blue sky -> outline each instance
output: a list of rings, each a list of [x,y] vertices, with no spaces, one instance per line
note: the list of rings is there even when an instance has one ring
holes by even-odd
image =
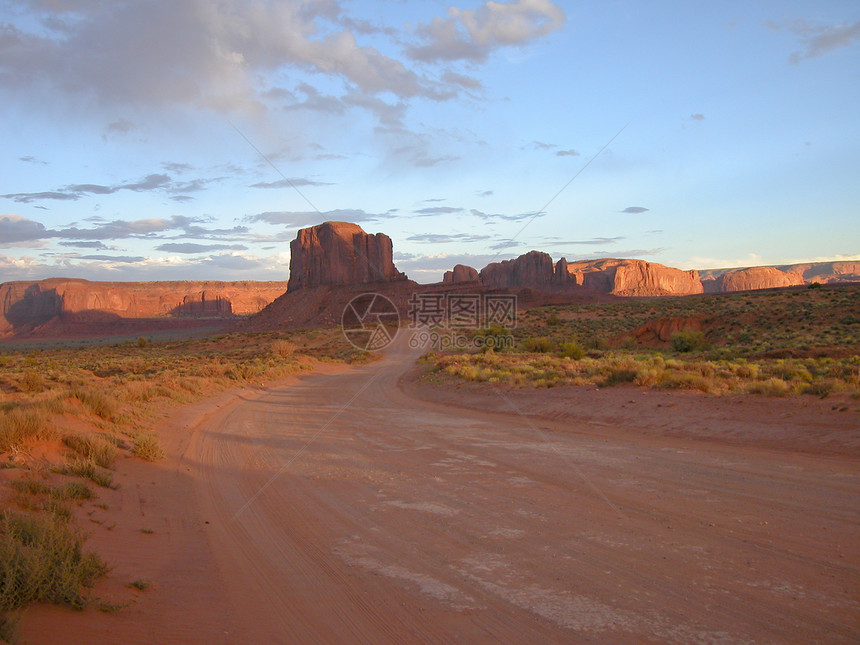
[[[108,280],[226,279],[287,279],[290,241],[298,228],[334,219],[352,221],[393,238],[397,266],[418,282],[433,282],[457,262],[480,267],[536,248],[559,258],[633,257],[688,269],[860,258],[860,2],[679,2],[422,1],[401,2],[190,0],[0,0],[0,281],[61,276]]]

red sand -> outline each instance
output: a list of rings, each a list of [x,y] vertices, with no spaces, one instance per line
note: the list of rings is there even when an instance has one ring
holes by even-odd
[[[276,388],[225,395],[184,410],[161,427],[171,457],[156,466],[129,459],[118,466],[119,490],[101,493],[108,510],[93,509],[91,545],[116,567],[96,591],[103,598],[134,603],[114,614],[40,606],[29,609],[20,626],[25,643],[404,643],[710,643],[791,642],[847,643],[860,641],[860,420],[856,401],[709,396],[633,389],[509,391],[468,387],[433,389],[415,380],[409,353],[398,349],[379,363],[310,376]],[[154,583],[144,592],[123,587],[136,578]]]

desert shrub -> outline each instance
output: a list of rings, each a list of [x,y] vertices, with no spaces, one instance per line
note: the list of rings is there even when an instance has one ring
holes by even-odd
[[[561,318],[555,313],[551,313],[546,320],[546,324],[549,326],[559,326],[562,322]]]
[[[603,385],[608,386],[624,383],[634,382],[639,373],[638,369],[620,365],[622,366],[612,366],[604,376]]]
[[[128,446],[122,438],[114,434],[107,432],[101,432],[97,434],[100,438],[109,443],[117,448],[123,449],[127,449]]]
[[[665,372],[658,386],[663,389],[679,389],[696,390],[708,393],[717,393],[719,389],[714,381],[703,375],[687,372],[676,373],[672,372]]]
[[[70,434],[63,437],[62,441],[65,445],[73,450],[86,459],[90,459],[96,464],[105,468],[111,468],[117,456],[116,446],[98,435]]]
[[[819,396],[825,398],[836,389],[837,385],[835,379],[823,379],[806,385],[801,389],[801,393],[804,394]]]
[[[554,347],[554,343],[550,339],[543,337],[536,338],[532,337],[523,340],[523,349],[528,352],[537,353],[547,353],[553,351]]]
[[[674,351],[683,353],[693,351],[701,348],[705,345],[704,336],[701,331],[679,331],[672,335],[670,342]]]
[[[802,380],[808,382],[812,380],[812,375],[804,365],[800,365],[790,361],[779,360],[775,364],[771,366],[769,371],[773,376],[778,377],[786,381],[795,380]]]
[[[728,369],[735,375],[742,378],[751,378],[753,379],[757,377],[759,373],[759,365],[742,362],[736,362],[728,364]]]
[[[87,485],[80,482],[69,482],[64,485],[53,489],[50,494],[56,499],[64,500],[69,499],[83,500],[84,499],[91,499],[95,496],[93,492]]]
[[[58,470],[59,473],[78,476],[92,481],[96,484],[103,487],[109,488],[113,488],[113,480],[110,472],[100,469],[92,459],[85,458],[83,459],[74,459]]]
[[[32,393],[37,393],[43,391],[45,387],[44,381],[39,372],[32,370],[27,370],[22,375],[20,379],[19,386],[22,391]]]
[[[820,283],[816,281],[809,284],[807,288],[811,290],[817,289],[821,289],[822,287],[821,283]]]
[[[784,396],[788,394],[791,389],[788,383],[778,378],[770,378],[763,381],[756,381],[747,385],[746,392],[761,394],[769,396]]]
[[[0,513],[0,610],[14,610],[33,602],[50,602],[69,605],[78,609],[85,607],[88,601],[83,589],[91,587],[95,580],[106,572],[107,568],[96,554],[83,552],[83,536],[73,528],[56,517],[4,511]]]
[[[143,337],[138,337],[136,343],[139,348],[143,348],[147,346],[148,345],[148,341]]]
[[[560,356],[577,360],[581,359],[585,354],[585,350],[579,343],[573,342],[564,342],[559,345],[558,350]]]
[[[50,418],[47,412],[42,408],[32,407],[28,408],[16,407],[0,413],[0,452],[5,452],[14,449],[19,449],[25,442],[33,440],[42,440],[54,438],[57,432],[50,422]]]
[[[82,402],[91,412],[104,419],[110,421],[114,420],[117,414],[117,405],[116,400],[110,397],[103,392],[97,390],[76,388],[72,391],[71,395]]]
[[[286,357],[292,356],[296,350],[295,344],[287,340],[276,340],[270,345],[270,350],[275,356]]]
[[[255,365],[248,363],[242,363],[238,364],[230,365],[225,372],[226,377],[239,381],[249,380],[259,373],[259,371]]]
[[[640,386],[651,387],[657,385],[662,380],[663,370],[656,368],[649,368],[639,371],[634,379],[634,383]]]
[[[51,491],[51,487],[45,482],[33,479],[22,479],[11,481],[9,485],[17,492],[24,493],[31,495],[47,494]]]
[[[157,461],[162,459],[166,456],[157,437],[153,434],[145,434],[141,433],[133,437],[133,454],[138,457],[147,461]]]

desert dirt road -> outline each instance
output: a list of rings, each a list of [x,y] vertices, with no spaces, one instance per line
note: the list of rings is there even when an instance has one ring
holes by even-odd
[[[164,466],[158,482],[126,487],[124,507],[156,529],[152,538],[129,535],[112,547],[115,560],[133,543],[155,586],[135,607],[91,620],[64,621],[70,613],[54,609],[25,625],[26,642],[49,642],[53,632],[84,643],[99,634],[109,642],[339,643],[845,643],[860,641],[860,470],[856,456],[804,454],[677,437],[643,436],[628,429],[523,417],[500,396],[497,412],[463,410],[413,398],[397,384],[416,356],[400,343],[377,363],[302,380],[208,412],[182,442],[180,459]]]

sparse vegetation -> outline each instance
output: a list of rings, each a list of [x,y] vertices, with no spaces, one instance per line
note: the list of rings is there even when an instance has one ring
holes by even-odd
[[[12,629],[3,611],[37,600],[67,603],[78,608],[87,603],[82,590],[104,569],[98,559],[81,551],[82,539],[73,526],[75,505],[89,504],[107,510],[107,504],[92,504],[98,487],[115,488],[112,468],[121,453],[152,461],[165,457],[157,436],[150,431],[164,407],[188,402],[240,384],[276,379],[311,368],[315,361],[363,362],[374,358],[351,347],[336,329],[299,332],[270,332],[259,334],[234,334],[160,343],[141,337],[109,346],[69,346],[53,344],[50,352],[18,346],[0,346],[0,455],[5,455],[0,467],[13,470],[5,485],[7,510],[0,510],[0,637]],[[58,458],[46,476],[17,476],[17,472],[29,470],[29,453],[41,442]],[[124,605],[100,602],[96,604],[101,611],[116,611]],[[91,516],[89,520],[109,530],[114,526]]]
[[[91,459],[86,458],[84,459],[74,459],[62,467],[56,470],[61,474],[73,475],[87,479],[100,486],[107,488],[114,488],[113,476],[109,471],[99,468],[97,464]]]
[[[517,387],[551,387],[561,385],[609,386],[628,382],[643,387],[696,390],[710,393],[743,392],[773,396],[800,394],[827,396],[838,391],[860,395],[860,335],[854,320],[860,320],[860,284],[843,287],[652,299],[632,299],[618,302],[537,309],[521,313],[518,327],[513,332],[517,341],[514,350],[492,352],[429,354],[426,358],[434,373],[478,382],[501,383]],[[644,344],[632,333],[650,321],[687,318],[701,321],[702,330],[677,331],[667,341]]]

